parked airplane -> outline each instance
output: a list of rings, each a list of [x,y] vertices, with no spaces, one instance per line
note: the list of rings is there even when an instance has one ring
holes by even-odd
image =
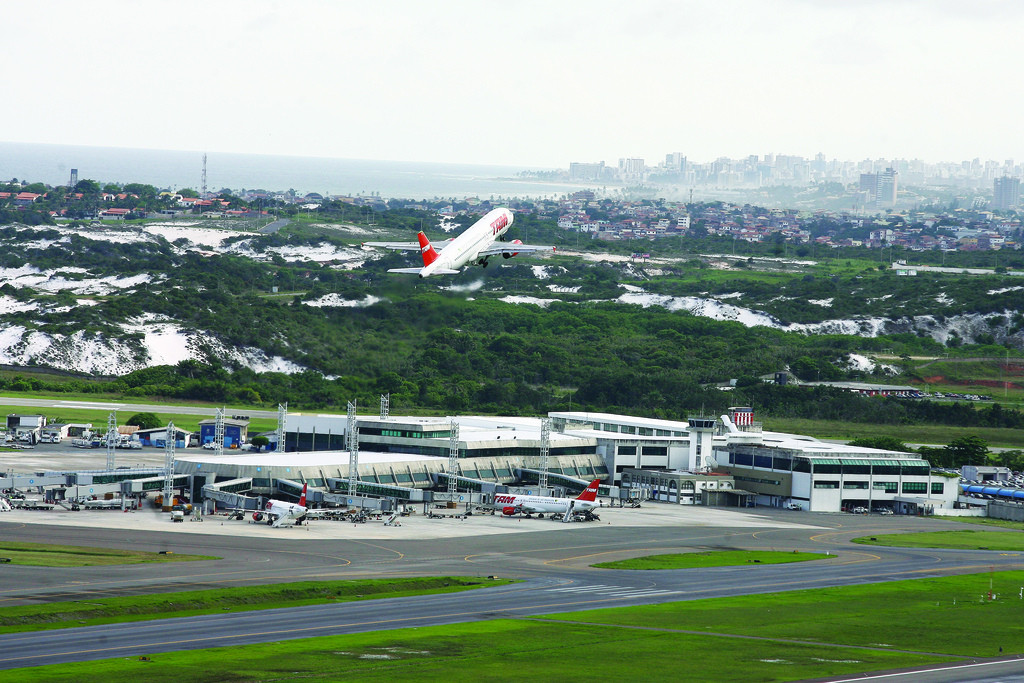
[[[298,504],[273,499],[267,500],[263,511],[254,512],[252,517],[254,521],[260,522],[265,520],[268,525],[279,527],[287,523],[298,525],[306,519],[307,513],[306,501],[308,484],[304,484]]]
[[[418,243],[402,242],[366,242],[365,245],[400,250],[414,250],[422,252],[423,268],[398,268],[387,271],[401,273],[417,273],[421,278],[441,274],[457,274],[466,264],[478,264],[486,268],[490,257],[500,255],[507,259],[522,253],[531,253],[541,251],[555,251],[553,246],[525,245],[519,239],[503,243],[504,236],[515,217],[508,208],[498,208],[489,212],[458,236],[438,245],[432,245],[421,230],[418,234]]]
[[[562,498],[530,495],[498,494],[494,495],[494,506],[502,511],[503,515],[512,515],[524,513],[528,515],[536,513],[540,518],[546,513],[563,515],[563,521],[570,521],[572,514],[587,512],[598,506],[596,499],[600,480],[595,478],[577,498]]]

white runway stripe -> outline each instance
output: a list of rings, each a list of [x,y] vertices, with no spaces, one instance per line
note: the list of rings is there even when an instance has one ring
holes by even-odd
[[[580,594],[585,593],[598,593],[610,597],[645,597],[680,594],[682,592],[664,589],[657,589],[629,588],[620,586],[598,585],[591,585],[589,586],[581,586],[561,587],[545,589],[548,592],[554,592]]]

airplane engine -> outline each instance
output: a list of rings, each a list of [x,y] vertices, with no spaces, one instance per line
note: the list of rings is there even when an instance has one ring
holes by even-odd
[[[263,520],[263,516],[262,512],[255,512],[252,517],[254,521],[259,522]]]
[[[502,254],[503,258],[507,259],[518,255],[518,252],[509,253],[504,251]],[[522,244],[522,240],[516,239],[512,240],[511,244]]]
[[[506,506],[502,508],[502,514],[510,516],[516,514],[516,508],[512,506]]]

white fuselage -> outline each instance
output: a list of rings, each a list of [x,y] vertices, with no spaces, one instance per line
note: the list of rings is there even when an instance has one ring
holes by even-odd
[[[504,235],[513,222],[514,216],[508,209],[500,208],[489,212],[445,246],[438,254],[438,258],[432,263],[424,267],[421,273],[421,277],[429,276],[434,270],[459,270],[468,263],[476,261],[478,254]]]
[[[289,523],[295,524],[305,516],[307,512],[307,507],[298,504],[275,500],[271,500],[266,503],[264,513],[271,518],[270,524],[274,526],[279,526]]]
[[[504,494],[497,494],[494,498],[494,506],[499,509],[511,508],[530,513],[552,513],[565,514],[572,503],[573,512],[581,512],[598,507],[598,503],[594,501],[586,501],[570,498],[559,498],[540,496]]]

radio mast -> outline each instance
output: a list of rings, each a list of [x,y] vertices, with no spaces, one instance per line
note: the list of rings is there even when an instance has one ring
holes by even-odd
[[[200,193],[200,197],[205,199],[207,194],[207,155],[208,154],[204,153],[202,163],[201,189]]]

